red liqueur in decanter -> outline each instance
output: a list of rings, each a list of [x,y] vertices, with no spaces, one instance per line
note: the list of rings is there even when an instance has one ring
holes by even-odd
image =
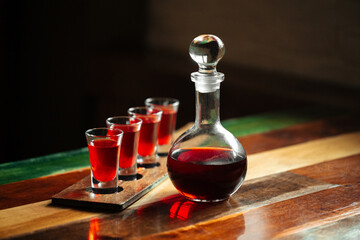
[[[220,84],[224,79],[224,74],[216,71],[216,65],[225,53],[225,48],[221,39],[214,35],[200,35],[194,39],[190,45],[189,51],[192,58],[199,66],[199,71],[191,74],[191,80],[195,83],[196,95],[196,116],[194,125],[176,140],[169,152],[167,166],[170,179],[177,190],[185,197],[190,200],[200,202],[213,202],[222,201],[228,199],[233,193],[237,191],[243,182],[247,171],[247,159],[245,151],[238,139],[234,136],[221,125],[219,113],[220,101]]]

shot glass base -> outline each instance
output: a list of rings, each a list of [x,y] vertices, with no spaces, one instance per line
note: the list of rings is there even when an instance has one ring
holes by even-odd
[[[155,152],[153,155],[149,156],[141,157],[143,156],[138,156],[137,159],[137,165],[140,167],[154,167],[158,164],[158,160],[157,155]]]
[[[92,187],[91,189],[93,193],[98,194],[113,194],[121,191],[123,189],[118,187],[114,188],[96,188]]]
[[[91,188],[93,193],[98,194],[109,194],[119,192],[118,179],[118,175],[116,174],[115,178],[112,180],[107,182],[103,182],[99,181],[94,177],[92,175],[91,180]]]
[[[157,155],[161,157],[163,157],[167,156],[170,149],[172,145],[171,144],[168,144],[164,145],[158,145],[157,151]]]
[[[127,180],[125,181],[136,180],[137,178],[137,164],[135,163],[132,167],[126,168],[119,168],[119,172],[118,176],[119,180]]]
[[[139,167],[146,168],[153,168],[161,166],[160,165],[160,163],[158,162],[154,163],[144,164],[138,164]]]
[[[119,175],[118,178],[120,180],[129,181],[133,180],[137,180],[137,176],[136,174],[134,175]]]
[[[118,180],[129,181],[135,181],[141,179],[143,176],[141,174],[138,174],[134,175],[122,175],[118,177],[120,179]]]
[[[159,152],[156,154],[160,157],[164,157],[168,156],[168,152]]]

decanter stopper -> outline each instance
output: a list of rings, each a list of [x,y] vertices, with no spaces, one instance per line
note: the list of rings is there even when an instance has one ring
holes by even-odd
[[[225,52],[225,48],[224,44],[221,39],[214,35],[208,34],[204,34],[195,38],[191,43],[189,48],[189,52],[191,57],[199,66],[199,72],[207,74],[216,74],[216,66],[220,59],[224,56]]]
[[[213,92],[220,88],[220,84],[224,79],[224,74],[216,71],[216,67],[218,63],[225,53],[225,48],[224,44],[221,39],[214,35],[208,34],[204,34],[195,38],[191,43],[189,49],[189,53],[192,59],[197,63],[199,67],[199,71],[191,73],[191,79],[195,84],[196,90],[202,93]]]

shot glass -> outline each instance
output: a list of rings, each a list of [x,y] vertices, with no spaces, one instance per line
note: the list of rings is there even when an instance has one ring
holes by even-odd
[[[142,125],[140,131],[137,163],[144,166],[149,166],[157,164],[156,152],[157,148],[157,144],[158,130],[162,114],[161,109],[149,107],[143,106],[145,107],[135,107],[128,109],[128,114],[132,117],[136,117],[142,119]]]
[[[173,134],[175,129],[176,123],[177,113],[179,105],[179,100],[172,98],[148,98],[144,101],[146,106],[160,108],[163,112],[159,128],[158,137],[158,147],[157,154],[160,156],[166,156],[171,147],[173,140]]]
[[[124,180],[135,180],[137,175],[137,157],[139,137],[142,120],[138,118],[125,116],[118,116],[114,117],[111,117],[106,120],[107,127],[110,129],[110,135],[114,130],[119,129],[124,132],[121,146],[120,150],[119,165],[119,179]]]
[[[91,186],[94,193],[105,194],[110,193],[114,193],[118,191],[118,173],[119,155],[121,143],[123,135],[123,131],[119,129],[114,129],[111,135],[107,133],[111,130],[108,128],[93,128],[95,129],[90,129],[85,132],[86,137],[89,151],[90,162],[91,168]]]

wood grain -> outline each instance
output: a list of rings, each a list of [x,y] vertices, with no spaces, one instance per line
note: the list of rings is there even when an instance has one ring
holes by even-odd
[[[353,184],[360,183],[360,175],[359,177],[360,169],[360,155],[358,154],[352,156],[318,164],[307,167],[292,170],[290,171],[294,173],[303,175],[311,178],[320,180],[328,183],[335,184]]]
[[[163,232],[182,227],[195,224],[224,216],[230,215],[235,212],[245,212],[260,207],[266,206],[292,198],[335,187],[335,185],[327,184],[321,181],[288,172],[284,172],[248,181],[227,201],[214,204],[200,204],[189,201],[177,194],[166,197],[154,203],[140,206],[136,208],[132,208],[118,214],[104,215],[78,223],[70,224],[53,229],[42,231],[27,237],[31,239],[41,239],[47,236],[52,236],[53,239],[68,239],[85,238],[90,234],[102,238],[117,238],[126,239],[129,237],[140,237],[159,232]],[[88,230],[94,222],[99,226],[95,229]],[[76,238],[72,236],[73,231],[77,234]]]
[[[298,124],[314,121],[321,119],[325,119],[346,114],[345,112],[338,109],[326,108],[323,106],[312,106],[310,107],[300,108],[283,110],[283,111],[263,113],[245,117],[239,118],[229,119],[222,121],[223,126],[237,137],[244,136],[252,134],[263,133],[270,131],[287,127]]]
[[[234,214],[193,225],[188,226],[168,232],[147,236],[140,239],[186,239],[190,236],[194,239],[266,239],[286,237],[305,230],[315,228],[360,214],[360,203],[357,201],[360,194],[360,185],[350,185],[333,188],[301,196],[247,211]]]
[[[249,155],[249,173],[245,182],[255,178],[265,176],[279,172],[279,170],[284,171],[290,170],[302,166],[306,166],[330,160],[336,158],[346,157],[352,154],[360,154],[359,133],[351,133],[312,141],[265,152],[259,154]],[[85,212],[61,208],[57,208],[53,206],[49,206],[49,201],[42,203],[17,207],[0,211],[1,222],[0,231],[0,235],[8,237],[35,231],[67,223],[75,224],[74,222],[93,217],[99,217],[101,213]],[[141,199],[129,208],[126,212],[134,211],[141,206],[145,206],[162,200],[177,193],[168,180]],[[65,216],[71,212],[71,218]],[[28,212],[31,207],[32,212]],[[332,154],[328,151],[331,149]],[[154,210],[153,214],[157,213]]]
[[[68,223],[75,221],[79,221],[83,219],[87,219],[93,216],[99,215],[99,213],[78,210],[74,209],[58,208],[51,205],[51,200],[43,201],[18,207],[1,210],[0,215],[0,234],[1,238],[4,238],[12,236],[19,235],[32,232],[40,229],[44,229]]]
[[[341,158],[360,153],[360,133],[351,133],[311,141],[286,147],[255,154],[248,155],[248,172],[245,181],[259,177],[290,170],[319,163],[333,160],[337,158]],[[170,195],[177,194],[176,189],[172,186],[171,182],[168,180],[145,196],[138,202],[135,205],[155,202],[160,200],[165,194]]]
[[[246,150],[247,154],[252,154],[261,152],[292,145],[326,137],[328,137],[360,130],[360,117],[340,116],[342,117],[336,117],[309,122],[295,125],[280,129],[262,133],[249,135],[238,138]]]
[[[360,117],[338,117],[300,124],[273,131],[241,137],[239,139],[245,148],[247,153],[251,154],[296,144],[325,137],[332,136],[360,129]],[[7,184],[1,185],[0,190],[2,194],[0,194],[0,209],[3,209],[46,200],[50,198],[55,194],[59,192],[90,174],[88,168],[66,173],[48,176]],[[191,123],[179,130],[183,131],[190,127]],[[168,182],[169,188],[171,187],[171,183]],[[234,124],[230,121],[224,121]],[[31,191],[28,190],[31,185]],[[248,123],[242,122],[243,125]]]
[[[87,147],[79,149],[65,152],[57,153],[36,158],[34,158],[13,162],[5,163],[0,165],[0,184],[4,184],[21,181],[44,176],[63,173],[88,167],[89,165],[88,149]]]
[[[247,176],[247,180],[265,175],[276,173],[306,166],[332,160],[353,155],[360,153],[360,132],[356,132],[354,133],[343,134],[336,136],[315,140],[278,149],[263,152],[254,154],[248,156],[248,164],[249,168]]]
[[[287,235],[277,238],[283,240],[291,240],[312,239],[360,239],[360,233],[359,229],[360,223],[360,214],[351,216],[326,224],[311,228],[304,229],[301,231],[297,231],[293,233],[288,233]]]
[[[79,181],[90,174],[90,169],[86,168],[66,173],[38,178],[36,178],[18,182],[6,184],[0,186],[0,210],[4,209],[37,202],[46,200],[51,198],[53,195],[70,186],[76,182]]]

